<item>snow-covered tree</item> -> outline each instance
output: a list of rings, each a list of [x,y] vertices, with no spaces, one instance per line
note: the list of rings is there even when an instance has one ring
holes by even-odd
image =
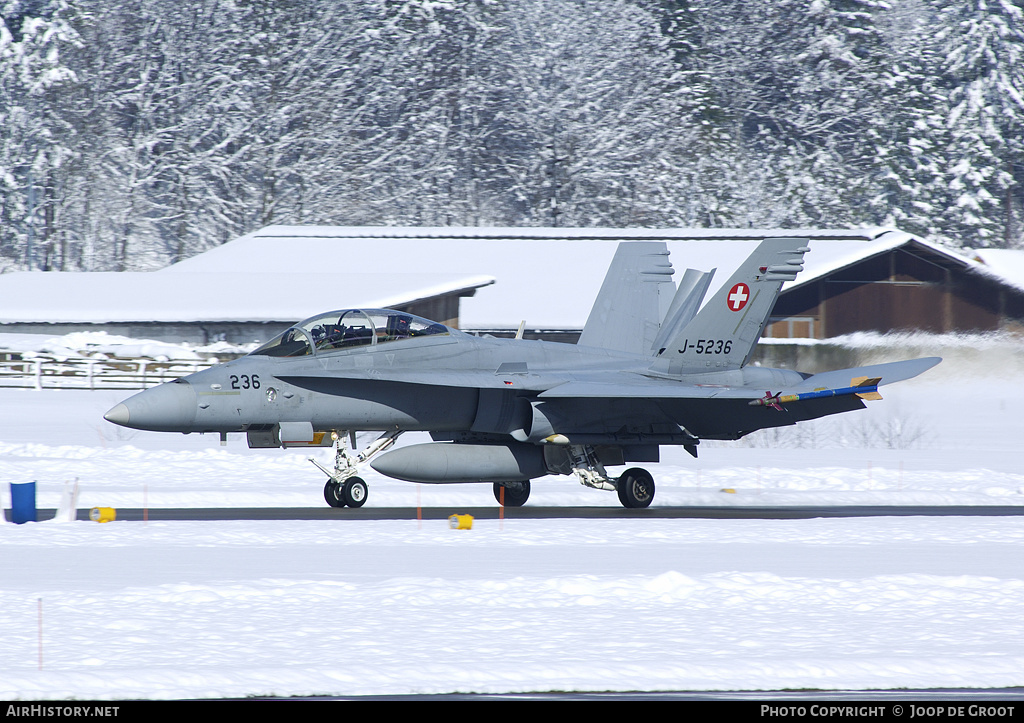
[[[967,246],[1013,246],[1021,243],[1020,221],[1022,177],[1020,168],[1024,163],[1024,10],[1009,0],[969,0],[949,4],[943,9],[947,19],[943,35],[947,64],[946,71],[953,80],[947,121],[951,150],[948,170],[949,186],[955,198],[945,214],[946,227]]]
[[[501,97],[500,160],[522,213],[531,225],[655,225],[681,222],[679,200],[688,193],[684,175],[697,164],[692,156],[697,135],[693,106],[678,68],[674,64],[668,40],[659,30],[657,19],[633,3],[621,0],[604,2],[523,0],[505,14],[510,37],[501,49],[505,80]]]
[[[269,223],[456,225],[824,226],[893,223],[951,244],[1024,245],[1024,74],[1021,3],[1014,0],[446,0],[117,0],[0,0],[0,269],[155,269]]]
[[[882,14],[880,24],[889,53],[880,71],[884,87],[878,101],[884,118],[876,150],[880,173],[878,179],[879,188],[871,203],[878,221],[945,242],[952,241],[944,232],[941,215],[949,203],[949,194],[945,178],[950,146],[946,124],[949,108],[948,80],[943,71],[944,51],[935,28],[941,27],[942,15],[926,0],[903,0]],[[902,48],[911,48],[913,52],[896,52]]]
[[[68,19],[73,12],[63,0],[51,0],[38,6],[31,15],[20,2],[7,2],[0,17],[0,229],[0,272],[6,267],[47,269],[62,263],[62,198],[68,178],[63,172],[75,154],[73,133],[59,112],[60,93],[76,81],[76,73],[66,64],[64,50],[79,41]]]

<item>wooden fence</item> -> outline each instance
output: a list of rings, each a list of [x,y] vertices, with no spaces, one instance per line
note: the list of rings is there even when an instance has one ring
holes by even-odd
[[[63,361],[38,358],[37,359],[0,361],[0,387],[12,388],[47,389],[143,389],[211,367],[212,363],[204,361],[105,360],[73,359]]]

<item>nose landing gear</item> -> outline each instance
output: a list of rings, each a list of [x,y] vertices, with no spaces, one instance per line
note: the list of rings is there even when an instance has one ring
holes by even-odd
[[[349,435],[353,451],[350,451],[342,434],[333,433],[336,442],[335,466],[333,471],[325,467],[314,459],[309,460],[330,477],[324,487],[324,496],[327,503],[332,507],[338,508],[346,506],[356,508],[364,504],[368,496],[368,485],[362,478],[357,476],[357,466],[367,461],[372,457],[390,447],[401,433],[398,429],[383,433],[374,443],[361,452],[355,454],[355,433]]]
[[[340,508],[346,506],[356,508],[361,507],[365,502],[368,496],[368,486],[362,478],[356,476],[348,478],[344,483],[339,483],[332,479],[328,480],[324,488],[324,498],[331,507]]]

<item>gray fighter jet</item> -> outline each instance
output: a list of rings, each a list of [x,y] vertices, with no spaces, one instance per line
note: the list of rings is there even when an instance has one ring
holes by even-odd
[[[115,406],[104,417],[115,424],[138,429],[177,432],[246,433],[250,447],[336,446],[333,470],[313,461],[328,477],[323,494],[330,505],[359,507],[367,500],[367,484],[357,473],[365,462],[384,475],[419,483],[492,483],[496,499],[506,506],[521,506],[530,495],[530,480],[553,474],[575,474],[585,487],[614,491],[625,508],[648,507],[656,491],[651,473],[634,466],[613,477],[607,468],[659,461],[660,445],[680,445],[695,457],[700,440],[735,440],[755,431],[863,408],[865,399],[878,399],[878,386],[916,376],[941,361],[934,357],[811,374],[748,364],[783,283],[801,271],[807,238],[766,238],[715,295],[702,306],[713,272],[685,271],[677,288],[664,242],[620,243],[578,344],[479,337],[399,311],[370,309],[335,310],[303,321],[242,358],[148,389]],[[435,441],[387,450],[404,431],[427,431]],[[381,431],[380,438],[361,451],[356,449],[356,431]]]

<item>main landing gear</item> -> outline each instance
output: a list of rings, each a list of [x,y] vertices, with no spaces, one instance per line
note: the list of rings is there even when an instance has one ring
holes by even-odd
[[[392,430],[384,433],[362,452],[355,452],[355,433],[349,431],[347,443],[344,437],[336,432],[332,433],[336,449],[334,470],[329,470],[311,457],[309,461],[330,477],[324,488],[325,501],[332,507],[362,507],[368,496],[368,486],[362,478],[357,476],[358,466],[391,446],[402,432],[398,430]]]
[[[572,470],[577,476],[582,484],[591,488],[616,491],[620,502],[625,508],[636,509],[649,507],[655,495],[655,485],[652,475],[642,468],[629,468],[616,479],[609,477],[603,465],[590,445],[571,445],[568,449]]]
[[[493,492],[495,499],[506,507],[520,507],[524,505],[528,499],[531,491],[531,485],[529,480],[500,483],[497,482],[493,483]]]
[[[606,484],[613,485],[620,502],[625,508],[636,509],[649,507],[655,495],[655,484],[652,475],[643,468],[630,468],[615,480],[606,479]],[[493,483],[493,493],[496,500],[507,507],[521,507],[527,502],[531,489],[529,480],[519,482]],[[591,482],[598,482],[595,478],[591,477]],[[610,487],[599,487],[604,490]]]
[[[655,485],[652,475],[644,469],[638,468],[627,469],[617,480],[616,489],[619,501],[625,508],[647,508],[651,503],[655,493]]]

